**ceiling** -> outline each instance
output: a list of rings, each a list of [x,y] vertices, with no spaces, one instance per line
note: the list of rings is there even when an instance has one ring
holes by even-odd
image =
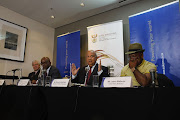
[[[139,0],[0,0],[0,5],[18,13],[22,15],[32,19],[48,26],[55,28],[83,19],[100,13],[119,7],[125,5],[138,1]],[[80,6],[81,1],[82,2],[86,5],[84,7]],[[55,17],[53,20],[50,16],[53,14]]]

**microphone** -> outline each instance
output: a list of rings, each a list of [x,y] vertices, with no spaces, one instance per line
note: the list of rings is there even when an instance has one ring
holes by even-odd
[[[48,70],[44,69],[42,71],[42,86],[45,87],[45,82],[46,84],[45,80],[46,82],[47,71]]]
[[[88,73],[90,69],[89,67],[85,67],[86,74],[85,78],[84,85],[86,85],[86,81],[87,79]]]
[[[155,75],[156,70],[154,69],[150,69],[149,71],[151,76],[152,84],[153,91],[152,100],[152,104],[155,104],[156,100],[155,98],[157,94],[156,92],[155,85],[155,78],[156,80]]]
[[[11,72],[12,70],[13,72],[18,71],[22,69],[15,69],[8,71],[6,74],[7,77],[7,73]]]
[[[21,69],[14,69],[10,71],[14,71],[14,72],[19,70]]]
[[[86,75],[87,76],[88,71],[89,73],[90,68],[89,67],[85,67]]]
[[[155,78],[156,80],[155,75],[156,70],[154,69],[150,69],[149,71],[151,76],[152,84],[153,85],[155,85]]]

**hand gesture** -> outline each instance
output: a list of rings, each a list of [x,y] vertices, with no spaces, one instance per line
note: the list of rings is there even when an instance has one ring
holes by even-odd
[[[98,66],[98,72],[102,70],[101,64],[101,60],[100,58],[100,62]]]
[[[134,68],[137,67],[138,61],[138,59],[133,59],[135,60],[130,60],[129,62],[129,66],[130,68]]]
[[[75,69],[77,68],[76,67],[74,63],[72,63],[72,68],[71,66],[72,70],[72,75],[76,75],[80,68]]]

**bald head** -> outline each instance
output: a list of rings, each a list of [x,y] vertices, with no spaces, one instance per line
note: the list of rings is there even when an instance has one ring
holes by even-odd
[[[97,59],[97,55],[95,51],[93,50],[88,50],[87,54],[89,53],[93,54]]]
[[[90,67],[94,66],[96,62],[97,58],[96,52],[92,50],[89,50],[87,53],[87,62]]]

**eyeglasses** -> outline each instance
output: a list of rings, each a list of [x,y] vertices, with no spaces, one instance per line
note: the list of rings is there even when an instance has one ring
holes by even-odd
[[[47,61],[43,62],[41,62],[41,65],[46,64],[49,62]]]

